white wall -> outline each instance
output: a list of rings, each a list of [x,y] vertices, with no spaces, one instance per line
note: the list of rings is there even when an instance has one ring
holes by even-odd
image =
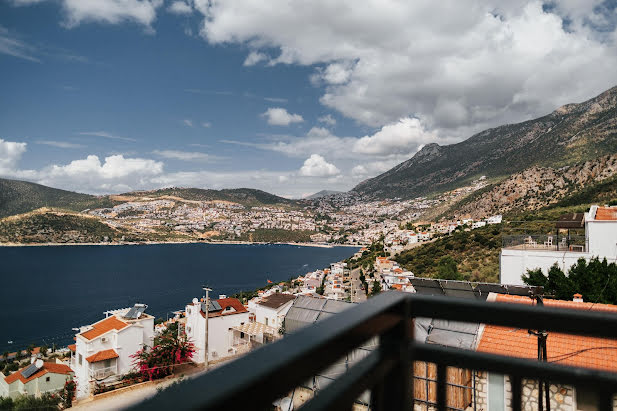
[[[557,263],[561,270],[566,274],[572,265],[576,264],[579,258],[584,258],[589,261],[591,254],[578,252],[561,252],[555,251],[533,250],[502,249],[500,257],[500,283],[507,284],[524,285],[521,277],[529,270],[533,270],[539,268],[546,274],[552,265]]]
[[[588,221],[586,225],[586,237],[588,240],[588,251],[593,255],[599,256],[601,258],[605,257],[609,260],[614,260],[617,255],[617,222],[613,221]]]

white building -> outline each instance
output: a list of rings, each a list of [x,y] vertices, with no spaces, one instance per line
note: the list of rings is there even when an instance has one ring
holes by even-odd
[[[91,325],[82,327],[75,338],[76,344],[69,346],[73,353],[71,357],[70,365],[75,374],[77,385],[77,398],[89,395],[94,383],[111,382],[132,370],[135,361],[130,357],[145,346],[152,346],[154,335],[154,317],[145,313],[146,305],[137,304],[133,307],[106,312],[106,318]]]
[[[502,248],[500,259],[500,280],[502,284],[523,284],[521,276],[529,270],[540,268],[546,274],[552,265],[556,263],[565,274],[581,257],[588,261],[593,257],[606,258],[609,263],[616,261],[617,253],[617,207],[600,207],[595,205],[584,215],[585,235],[585,242],[574,245],[567,243],[568,239],[564,236],[559,242],[554,236],[546,236],[540,241],[530,235],[522,243]]]
[[[189,339],[196,347],[192,358],[195,363],[204,364],[206,350],[205,346],[206,338],[206,312],[208,312],[208,362],[235,355],[246,350],[250,341],[241,331],[233,330],[249,323],[249,312],[240,301],[234,298],[222,298],[210,300],[210,306],[206,310],[206,303],[196,298],[186,306],[186,316],[183,320],[184,331]]]
[[[486,223],[485,221],[476,221],[472,223],[472,229],[475,229],[483,227],[487,224]]]
[[[489,224],[500,224],[502,221],[502,215],[496,215],[489,217],[486,219],[486,223]]]
[[[296,297],[290,294],[277,293],[258,300],[249,302],[249,310],[255,315],[255,322],[260,323],[272,328],[278,332],[284,321],[284,318]]]
[[[35,361],[34,357],[31,364],[5,377],[0,373],[0,397],[8,397],[15,398],[21,395],[30,395],[38,397],[45,393],[49,393],[59,391],[63,389],[66,381],[72,379],[73,375],[73,371],[66,365],[62,363],[48,362],[39,359]]]

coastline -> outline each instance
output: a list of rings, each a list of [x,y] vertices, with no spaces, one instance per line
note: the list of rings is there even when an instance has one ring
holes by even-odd
[[[0,247],[38,247],[75,246],[123,246],[146,245],[173,244],[196,244],[219,245],[286,245],[304,247],[329,248],[340,247],[360,248],[365,246],[361,245],[339,244],[305,243],[283,242],[258,242],[236,241],[147,241],[145,242],[109,242],[87,243],[0,243]]]

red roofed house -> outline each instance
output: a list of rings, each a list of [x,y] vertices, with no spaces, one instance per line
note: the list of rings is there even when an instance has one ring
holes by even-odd
[[[617,340],[573,335],[552,332],[548,332],[547,343],[547,356],[548,362],[574,367],[589,368],[613,372],[617,372]],[[537,359],[538,339],[526,329],[488,325],[481,325],[478,336],[477,351],[519,358]],[[508,377],[494,373],[480,372],[476,376],[477,404],[478,410],[501,410],[510,409],[511,390]],[[550,388],[551,410],[598,410],[596,395],[579,387],[551,384]],[[544,305],[553,308],[578,309],[608,312],[617,315],[617,305],[595,304],[582,302],[581,296],[577,294],[574,301],[544,299]],[[538,410],[538,382],[524,378],[522,392],[522,410]],[[524,304],[534,304],[531,298],[522,296],[495,294],[490,293],[487,301]]]
[[[546,236],[544,242],[535,240],[530,236],[525,240],[525,244],[514,243],[506,247],[502,248],[500,258],[500,283],[505,284],[524,284],[521,277],[529,270],[540,268],[546,274],[552,265],[557,263],[560,269],[565,273],[581,258],[589,261],[592,257],[606,258],[608,263],[617,262],[617,206],[610,207],[593,205],[588,212],[584,214],[585,239],[579,239],[573,244],[568,244],[569,240],[566,236],[561,237],[558,245],[555,236]],[[580,221],[580,229],[584,221]]]
[[[0,373],[0,397],[9,397],[14,398],[20,395],[32,395],[38,397],[42,394],[50,392],[55,392],[63,389],[65,382],[73,377],[73,371],[65,364],[50,362],[44,362],[40,359],[27,366],[5,377]]]
[[[107,317],[89,326],[82,327],[76,336],[74,345],[68,346],[72,353],[70,366],[75,372],[77,380],[77,398],[86,396],[90,393],[94,383],[109,382],[116,380],[133,369],[133,354],[142,349],[144,345],[151,346],[154,338],[154,317],[145,313],[146,305],[142,304],[137,304],[133,307],[106,312]]]
[[[238,353],[237,346],[245,347],[246,341],[237,341],[234,337],[234,327],[239,327],[249,323],[249,312],[239,300],[234,298],[228,298],[210,299],[210,308],[206,310],[206,303],[196,298],[186,306],[186,317],[180,321],[184,324],[184,330],[190,341],[194,343],[196,351],[193,356],[193,361],[200,364],[206,363],[205,351],[206,333],[205,329],[206,319],[206,312],[208,312],[208,362],[234,355]]]

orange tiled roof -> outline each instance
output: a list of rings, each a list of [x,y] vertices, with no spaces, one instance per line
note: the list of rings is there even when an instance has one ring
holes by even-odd
[[[91,340],[113,329],[118,330],[122,329],[129,325],[113,316],[112,316],[93,324],[93,325],[91,330],[81,333],[84,338]]]
[[[549,332],[547,342],[548,362],[578,367],[599,369],[608,371],[617,372],[617,340]],[[486,325],[477,349],[479,351],[514,357],[533,359],[537,359],[537,337],[528,333],[528,330],[490,325]],[[612,305],[556,300],[545,300],[545,306],[563,308],[613,312],[617,313],[617,306]],[[527,297],[508,295],[497,295],[496,301],[513,303],[532,304],[531,299]]]
[[[8,385],[18,380],[25,384],[26,383],[42,376],[48,373],[64,374],[67,375],[73,372],[70,367],[64,364],[60,364],[49,362],[44,362],[43,367],[38,371],[26,379],[21,373],[27,366],[6,377],[5,381]]]
[[[70,344],[69,346],[68,344],[68,349],[71,351],[75,352],[76,350],[76,344]]]
[[[114,349],[109,349],[107,350],[103,350],[96,353],[86,358],[86,362],[87,361],[91,363],[98,362],[119,357],[119,356]]]
[[[595,220],[608,221],[617,221],[617,207],[598,207],[597,212],[596,210]]]

